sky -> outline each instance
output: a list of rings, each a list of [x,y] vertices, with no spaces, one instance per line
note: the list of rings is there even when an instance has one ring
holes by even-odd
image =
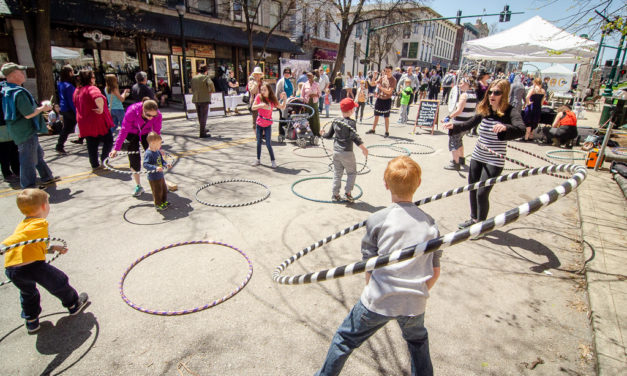
[[[524,14],[512,15],[510,22],[498,23],[499,16],[484,17],[482,21],[489,25],[498,24],[498,31],[503,31],[519,24],[537,15],[553,23],[559,27],[564,27],[569,23],[564,17],[579,12],[581,5],[575,1],[569,0],[495,0],[470,1],[464,0],[425,0],[424,3],[443,16],[455,16],[458,10],[462,10],[462,15],[470,15],[488,13],[500,13],[506,4],[510,6],[510,12],[524,12]],[[607,11],[612,14],[620,7],[625,5],[625,0],[614,0]],[[613,59],[617,53],[615,49],[605,49],[602,61]],[[604,44],[616,46],[620,40],[616,31],[611,38],[606,38]],[[546,63],[533,63],[541,69],[552,65]],[[601,34],[597,32],[598,36],[591,38],[599,43]],[[474,24],[475,18],[465,20]],[[572,64],[563,64],[572,69]],[[625,9],[621,14],[626,15]],[[592,36],[592,30],[588,33]]]

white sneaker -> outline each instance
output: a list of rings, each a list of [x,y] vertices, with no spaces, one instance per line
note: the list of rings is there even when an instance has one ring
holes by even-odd
[[[272,161],[271,167],[273,168],[277,168],[277,165],[275,161]]]
[[[259,159],[255,161],[252,166],[259,166],[261,163]]]

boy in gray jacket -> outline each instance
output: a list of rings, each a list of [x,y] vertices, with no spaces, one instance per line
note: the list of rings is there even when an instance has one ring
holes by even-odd
[[[349,98],[345,98],[340,103],[343,118],[334,120],[329,130],[322,136],[327,139],[334,138],[334,152],[332,161],[334,169],[334,175],[332,191],[332,201],[338,202],[342,200],[339,194],[343,172],[346,168],[347,177],[345,189],[345,201],[352,203],[354,199],[351,193],[355,183],[357,173],[355,157],[353,151],[353,143],[358,146],[367,158],[368,152],[356,130],[356,121],[350,118],[354,113],[354,109],[359,106],[356,102]]]

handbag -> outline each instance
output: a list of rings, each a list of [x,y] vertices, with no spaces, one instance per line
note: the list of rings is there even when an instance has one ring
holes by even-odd
[[[244,103],[249,104],[250,102],[250,94],[248,91],[243,95],[242,100]]]

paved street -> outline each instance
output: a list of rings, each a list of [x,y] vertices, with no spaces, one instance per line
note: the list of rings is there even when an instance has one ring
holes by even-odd
[[[21,321],[18,291],[12,285],[0,286],[0,363],[5,375],[67,374],[72,375],[175,375],[179,374],[218,375],[312,375],[322,363],[335,330],[358,299],[364,284],[363,275],[303,286],[281,286],[272,281],[271,273],[282,261],[312,243],[361,220],[391,203],[382,181],[387,159],[373,156],[366,161],[370,172],[356,179],[364,194],[355,204],[326,204],[303,200],[291,192],[292,183],[306,177],[332,177],[327,159],[321,148],[297,149],[294,143],[273,144],[279,168],[272,170],[266,148],[262,148],[262,166],[252,167],[256,145],[249,115],[209,120],[214,138],[199,140],[193,122],[175,118],[164,123],[164,148],[179,157],[166,178],[180,188],[167,196],[174,206],[163,213],[155,212],[145,177],[141,179],[148,192],[134,199],[130,176],[108,171],[91,174],[85,147],[68,143],[68,157],[53,154],[55,137],[41,137],[51,169],[64,178],[48,190],[51,196],[50,235],[68,240],[70,251],[53,263],[68,274],[72,285],[90,295],[92,304],[80,315],[68,318],[57,299],[42,293],[42,331],[29,337]],[[476,240],[446,248],[442,260],[442,274],[428,302],[425,323],[429,330],[431,355],[437,375],[595,375],[596,353],[585,274],[579,273],[590,254],[584,251],[581,223],[592,211],[582,212],[581,192],[575,192],[534,214]],[[230,300],[202,312],[172,317],[151,315],[132,309],[120,298],[119,283],[123,273],[136,259],[154,249],[178,242],[211,239],[231,244],[249,255],[255,271],[249,284]],[[129,273],[124,286],[128,298],[144,308],[174,311],[204,305],[231,292],[247,274],[246,260],[229,247],[193,245],[168,249],[144,260]],[[391,138],[382,138],[383,126],[378,126],[376,135],[365,135],[373,119],[357,127],[367,145],[412,141],[431,146],[436,152],[411,156],[423,167],[422,183],[414,200],[465,185],[467,173],[442,170],[450,159],[445,132],[410,134],[411,126],[399,126],[392,114]],[[352,355],[342,375],[409,375],[409,357],[398,326],[389,324]],[[272,193],[266,201],[238,208],[212,208],[195,201],[196,190],[207,182],[232,178],[252,179],[267,185]],[[289,267],[285,274],[299,274],[347,264],[360,259],[359,243],[364,232],[360,229],[314,252]],[[527,202],[561,183],[559,178],[540,175],[498,184],[491,193],[490,217]],[[467,193],[426,204],[423,209],[436,219],[442,235],[455,230],[469,215]],[[263,196],[264,188],[248,183],[225,183],[198,193],[202,200],[223,203],[246,202]],[[615,223],[625,223],[627,209],[605,171],[584,182],[607,185],[593,197],[610,202],[595,204],[596,210],[614,210]],[[0,237],[7,237],[22,217],[14,203],[16,191],[3,182],[0,186]],[[624,309],[617,309],[616,324],[606,331],[608,342],[620,350],[608,353],[621,373],[620,346],[624,350]],[[299,193],[323,200],[331,199],[331,180],[309,180],[295,186]],[[620,270],[605,270],[604,280],[624,301],[625,283]],[[605,231],[600,237],[613,244],[615,257],[622,259],[625,225],[614,228],[617,240]],[[521,152],[509,151],[507,155],[538,167],[545,163]],[[552,147],[514,141],[516,145],[541,155]],[[470,153],[477,139],[465,137],[466,154]],[[415,145],[402,145],[417,153],[426,149]],[[605,247],[596,245],[596,263]],[[117,158],[115,165],[125,165],[124,158]],[[604,268],[615,268],[617,263],[607,262]],[[409,118],[416,118],[414,105]]]

